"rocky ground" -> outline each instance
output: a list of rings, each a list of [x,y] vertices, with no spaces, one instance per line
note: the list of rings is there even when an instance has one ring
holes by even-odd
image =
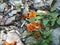
[[[28,3],[25,3],[25,7],[24,7],[23,3],[21,2],[21,0],[20,0],[20,3],[19,3],[19,1],[16,1],[14,0],[14,1],[10,0],[10,4],[8,0],[7,2],[3,3],[0,4],[0,45],[3,45],[4,42],[4,40],[7,40],[7,36],[11,36],[9,38],[13,38],[13,37],[16,38],[17,41],[18,42],[18,45],[27,45],[29,42],[35,42],[36,40],[34,38],[30,36],[29,33],[25,30],[26,28],[27,23],[26,20],[25,20],[21,18],[21,13],[22,13],[22,10],[21,9],[24,9],[23,11],[23,13],[27,14],[28,11],[29,11],[28,6],[31,5],[31,2],[33,4],[33,2],[32,1],[28,1]],[[46,8],[46,4],[47,6],[51,6],[51,4],[52,4],[53,0],[50,0],[50,1],[45,1],[43,0],[43,1],[38,1],[37,2],[36,1],[34,2],[34,6],[36,10],[36,9],[44,6]],[[59,11],[60,10],[60,5],[59,5],[60,4],[60,1],[58,0],[57,1],[55,5]],[[19,6],[19,4],[21,4],[21,7],[18,8],[17,6]],[[56,31],[56,32],[60,32],[60,31]],[[56,34],[53,32],[53,34]],[[27,36],[27,33],[29,36]],[[39,2],[41,2],[41,4]],[[18,2],[19,4],[17,4]],[[19,12],[19,14],[17,12]],[[35,4],[36,4],[36,7]],[[24,0],[23,1],[24,2]],[[28,4],[30,4],[28,5]],[[57,5],[57,4],[59,4]],[[39,6],[39,5],[41,5]],[[33,8],[33,6],[32,7]],[[37,3],[37,4],[36,3]],[[47,4],[48,4],[48,5]],[[24,8],[25,8],[25,9]],[[59,34],[60,34],[60,33]],[[12,39],[11,39],[12,40]],[[55,43],[55,42],[54,42]],[[58,43],[58,42],[57,42]]]

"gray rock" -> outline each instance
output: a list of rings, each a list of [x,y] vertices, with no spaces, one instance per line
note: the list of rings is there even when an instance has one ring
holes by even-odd
[[[8,27],[5,26],[5,27],[1,27],[1,28],[4,28],[4,30],[2,30],[0,35],[0,42],[2,42],[2,40],[5,40],[9,42],[13,40],[16,40],[17,41],[17,45],[23,45],[23,44],[20,39],[21,37],[20,36],[21,36],[20,32],[18,31],[19,29],[16,27],[15,26],[8,26]],[[4,33],[5,30],[7,31],[7,34]],[[3,43],[0,43],[0,44],[3,44]],[[12,36],[13,34],[14,36]],[[11,39],[13,39],[11,40]],[[10,30],[10,31],[9,30]],[[10,36],[10,37],[9,36]],[[9,37],[9,38],[8,37]]]
[[[55,28],[57,29],[53,29],[52,36],[52,41],[53,41],[52,45],[60,45],[60,28]]]
[[[12,4],[10,8],[9,6],[9,10],[8,7],[5,8],[4,13],[5,15],[9,13],[10,13],[10,11],[14,9],[13,5]]]
[[[34,7],[39,8],[37,7],[47,6],[45,5],[50,6],[52,4],[53,0],[34,0]]]
[[[17,45],[23,45],[23,44],[20,39],[20,38],[16,32],[14,31],[16,30],[12,30],[7,33],[7,37],[6,41],[9,43],[10,43],[15,40],[17,43]],[[12,37],[12,35],[13,35],[13,36]]]
[[[0,21],[0,25],[5,25],[5,19],[1,19]]]
[[[23,25],[27,25],[27,24],[26,20],[22,19],[20,20],[22,24],[21,27],[23,27]]]
[[[54,6],[58,9],[60,10],[60,0],[56,0],[56,2]]]
[[[5,24],[7,25],[8,24],[13,23],[11,22],[15,20],[15,16],[14,16],[12,17],[11,17],[7,19]]]
[[[7,25],[13,23],[14,19],[15,21],[15,16],[9,18],[8,16],[3,18],[2,17],[1,15],[0,20],[0,25]]]
[[[27,6],[29,6],[27,2],[25,2],[24,7],[25,5],[23,13],[27,15],[29,11],[29,7]]]
[[[22,34],[22,33],[25,31],[21,28],[20,27],[18,31]]]
[[[18,12],[18,10],[14,10],[10,12],[9,15],[10,16],[12,16]]]
[[[8,5],[5,3],[4,3],[0,5],[0,12],[3,12],[5,7]]]

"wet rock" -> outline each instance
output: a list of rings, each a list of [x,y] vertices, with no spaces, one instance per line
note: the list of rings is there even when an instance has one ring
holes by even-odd
[[[57,29],[53,29],[52,36],[52,41],[53,41],[52,45],[60,45],[60,28],[55,28]]]

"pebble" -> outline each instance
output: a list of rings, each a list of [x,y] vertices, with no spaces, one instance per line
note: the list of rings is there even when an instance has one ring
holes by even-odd
[[[11,17],[7,19],[5,24],[8,24],[13,23],[11,22],[15,20],[15,16]]]
[[[12,16],[18,12],[17,10],[13,10],[13,11],[9,13],[9,16]]]
[[[3,12],[5,7],[8,5],[5,3],[4,3],[0,5],[0,12]]]

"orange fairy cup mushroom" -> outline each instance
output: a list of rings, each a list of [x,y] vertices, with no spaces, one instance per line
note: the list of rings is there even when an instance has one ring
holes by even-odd
[[[39,10],[37,10],[37,13],[43,13],[43,15],[46,15],[47,13],[47,11]]]
[[[11,44],[5,41],[4,40],[4,45],[11,45]]]
[[[27,14],[29,15],[22,14],[21,17],[25,19],[26,18],[32,18],[32,17],[36,18],[36,12],[32,10]]]
[[[40,38],[40,33],[37,32],[34,34],[36,39]]]
[[[27,29],[29,32],[33,32],[35,28],[36,29],[40,29],[39,28],[41,29],[42,28],[42,24],[39,23],[35,21],[33,22],[32,22],[27,25]]]
[[[35,21],[33,22],[31,22],[37,30],[39,27],[41,29],[42,28],[42,24]]]
[[[7,43],[9,42],[4,41],[4,45],[16,45],[16,42],[14,41],[11,43]]]
[[[32,32],[33,32],[35,28],[32,24],[28,24],[27,27],[27,31]]]
[[[27,18],[27,15],[23,14],[20,16],[25,19]]]
[[[16,45],[16,41],[14,41],[10,44],[12,45]]]
[[[36,12],[32,10],[29,12],[28,18],[32,18],[32,17],[36,18]]]

